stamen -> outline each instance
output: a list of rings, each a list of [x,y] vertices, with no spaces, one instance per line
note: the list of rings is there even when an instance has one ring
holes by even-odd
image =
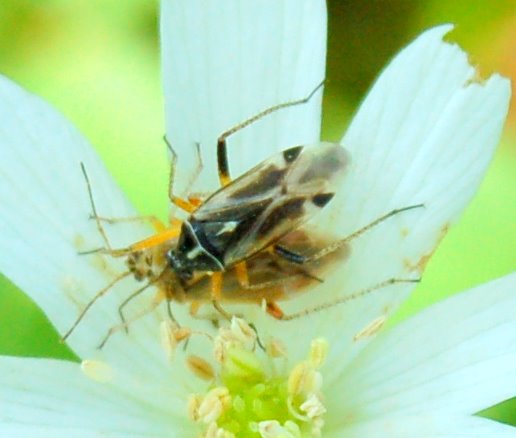
[[[212,381],[215,377],[215,372],[212,366],[205,360],[195,355],[191,355],[187,357],[186,363],[188,367],[195,375],[201,379],[208,381]]]
[[[161,322],[160,326],[161,344],[166,354],[166,356],[169,360],[173,359],[178,345],[183,341],[187,339],[191,336],[192,332],[191,330],[185,327],[180,327],[174,322],[170,320],[165,320]]]
[[[217,421],[220,417],[231,405],[231,397],[227,388],[223,387],[218,387],[209,391],[207,394],[198,406],[196,416],[198,420],[206,424],[210,424]]]
[[[328,342],[322,338],[317,338],[311,342],[311,346],[310,350],[309,359],[313,367],[317,369],[323,365],[326,360],[328,354],[329,346]]]
[[[283,358],[287,357],[287,350],[284,344],[280,341],[276,339],[273,338],[267,343],[266,348],[266,354],[272,358]]]
[[[326,409],[322,403],[320,399],[316,394],[311,394],[308,398],[300,407],[300,411],[306,412],[307,417],[313,419],[317,417],[321,417],[322,415],[326,413]]]
[[[270,420],[258,423],[258,430],[257,430],[262,438],[301,438],[301,432],[298,425],[292,421],[288,421],[282,426],[278,421],[274,420]]]
[[[233,318],[228,326],[219,328],[217,335],[213,341],[213,350],[216,368],[203,359],[191,355],[187,360],[188,365],[196,375],[212,382],[206,393],[191,395],[188,404],[189,417],[201,426],[201,437],[227,438],[235,436],[258,436],[270,438],[295,438],[320,436],[324,424],[323,417],[326,411],[321,393],[322,375],[319,370],[324,363],[328,354],[328,342],[323,339],[316,339],[312,342],[306,359],[294,365],[289,374],[278,371],[275,361],[280,357],[286,366],[287,348],[277,339],[269,339],[264,349],[257,348],[257,336],[255,330],[242,318]]]
[[[209,425],[205,435],[202,436],[202,438],[236,438],[234,434],[228,431],[218,427],[216,423],[214,422]]]
[[[370,323],[363,329],[358,332],[353,338],[354,341],[362,340],[363,339],[372,336],[378,332],[382,328],[385,323],[387,319],[387,315],[383,315],[373,320],[371,323]]]

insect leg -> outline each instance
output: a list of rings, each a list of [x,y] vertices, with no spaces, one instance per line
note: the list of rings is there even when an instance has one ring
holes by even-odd
[[[121,323],[111,327],[108,331],[103,339],[100,343],[97,348],[102,349],[113,334],[121,330],[125,330],[127,334],[129,325],[153,311],[160,303],[159,301],[154,302],[148,307],[135,315],[129,320],[125,320]]]
[[[134,292],[130,295],[119,305],[118,310],[119,315],[120,319],[122,322],[122,328],[125,328],[127,334],[128,330],[128,324],[124,315],[123,310],[127,304],[142,293],[158,279],[154,279],[156,280],[149,282],[145,285],[141,287]],[[154,301],[159,304],[160,301]]]
[[[191,317],[197,318],[198,313],[203,303],[200,301],[192,301],[190,304],[189,309],[189,313]]]
[[[265,306],[265,308],[266,312],[274,318],[279,320],[283,320],[285,319],[285,315],[281,308],[274,302],[270,301],[266,301]]]
[[[114,250],[117,251],[123,251],[125,254],[150,248],[175,238],[179,236],[180,232],[180,227],[175,226],[167,229],[159,233],[140,241],[133,244],[127,248],[120,250]]]
[[[175,238],[180,234],[180,228],[175,227],[173,228],[169,228],[164,231],[129,246],[129,247],[116,249],[100,248],[92,250],[78,252],[81,255],[86,255],[96,253],[106,254],[115,257],[123,257],[135,252],[147,249]]]
[[[226,186],[231,180],[228,162],[226,141],[228,137],[232,135],[253,123],[266,116],[279,110],[290,107],[307,103],[320,88],[324,85],[324,80],[310,92],[310,94],[302,99],[286,102],[270,107],[258,113],[226,131],[219,136],[217,142],[217,158],[219,179],[222,186]]]
[[[211,290],[212,304],[215,309],[226,319],[231,320],[231,315],[223,309],[219,302],[221,297],[223,276],[222,272],[214,272],[211,276],[210,281],[211,279]]]
[[[125,222],[149,222],[155,230],[157,232],[161,232],[167,229],[165,224],[154,215],[145,215],[143,216],[117,217],[105,217],[97,216],[98,220],[109,224],[113,224]],[[92,220],[95,217],[91,216]]]
[[[223,276],[222,272],[214,272],[211,276],[210,281],[211,279],[211,296],[213,300],[218,301],[219,301],[221,297],[222,287],[222,282]]]
[[[96,206],[94,200],[91,184],[83,161],[80,164],[83,175],[85,179],[92,212],[91,218],[95,219],[97,228],[104,242],[105,246],[108,250],[112,249],[104,229],[97,213]]]
[[[246,289],[249,287],[249,278],[248,274],[247,265],[245,261],[244,261],[237,263],[234,267],[237,279],[240,285],[241,286]]]
[[[101,248],[79,252],[80,255],[86,255],[96,253],[102,253],[117,257],[124,256],[133,252],[147,248],[169,240],[178,236],[180,231],[181,221],[171,222],[171,225],[168,229],[158,218],[153,215],[129,217],[123,218],[110,218],[99,216],[95,204],[91,184],[85,168],[84,163],[81,162],[81,169],[85,179],[92,211],[90,218],[96,221],[97,228],[104,242],[105,246]],[[105,231],[102,222],[112,223],[121,222],[137,222],[139,221],[149,221],[157,232],[157,234],[134,244],[126,248],[118,249],[113,249],[108,239]]]
[[[306,263],[307,256],[298,253],[288,249],[284,246],[279,244],[275,244],[273,248],[275,254],[279,256],[289,262],[296,264],[302,264]]]
[[[277,287],[282,285],[290,280],[294,277],[304,276],[313,280],[322,281],[305,271],[299,271],[295,273],[285,274],[285,277],[251,284],[249,279],[246,261],[241,262],[237,263],[234,267],[237,279],[239,284],[243,289],[252,291],[253,290],[260,290],[264,289]]]
[[[67,332],[61,337],[61,342],[65,342],[66,340],[72,333],[88,311],[97,300],[103,296],[117,283],[131,274],[129,271],[128,271],[121,274],[116,277],[106,286],[96,293],[96,294],[86,305]]]
[[[280,320],[287,321],[296,319],[331,308],[332,307],[360,298],[385,287],[396,284],[405,283],[416,283],[420,282],[420,279],[408,279],[390,278],[371,287],[366,288],[346,296],[335,299],[335,300],[324,303],[290,314],[284,314],[282,311],[278,318],[275,314],[268,311],[268,313]],[[267,303],[268,307],[269,303]]]
[[[212,302],[213,306],[224,318],[225,319],[230,321],[232,319],[232,315],[227,312],[220,304],[217,300],[213,300]]]
[[[175,195],[173,189],[174,184],[175,172],[178,157],[175,151],[165,135],[163,138],[171,154],[171,161],[169,177],[169,197],[170,201],[178,207],[187,212],[192,213],[198,207],[187,200]],[[200,152],[200,147],[198,143],[196,143],[196,148],[199,159],[198,161],[198,165],[195,171],[194,176],[189,183],[190,186],[197,178],[203,166],[201,157]]]
[[[274,245],[274,253],[290,262],[297,264],[303,264],[312,262],[320,259],[338,250],[350,242],[386,220],[402,212],[418,208],[424,207],[424,204],[419,204],[397,209],[395,209],[384,215],[342,239],[330,244],[314,254],[310,255],[302,255],[288,249],[280,245]]]
[[[171,322],[172,322],[178,326],[179,328],[180,326],[180,325],[173,314],[171,304],[171,300],[168,300],[167,298],[167,314]]]

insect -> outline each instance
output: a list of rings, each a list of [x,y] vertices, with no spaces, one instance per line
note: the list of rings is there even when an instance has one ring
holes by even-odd
[[[95,301],[105,294],[115,283],[132,274],[138,280],[147,280],[146,284],[127,297],[119,307],[123,327],[128,328],[122,310],[129,302],[151,285],[155,285],[167,301],[191,301],[193,314],[201,303],[209,301],[226,318],[231,317],[219,303],[230,301],[251,301],[263,304],[270,315],[278,319],[293,319],[285,315],[275,301],[286,298],[285,291],[286,286],[299,289],[319,279],[305,267],[317,267],[319,260],[339,253],[347,243],[380,222],[397,213],[417,206],[392,211],[344,239],[327,243],[320,239],[315,242],[300,228],[331,201],[345,173],[349,158],[343,147],[336,143],[320,143],[309,146],[294,146],[267,159],[234,180],[230,177],[226,141],[228,137],[266,115],[281,109],[305,103],[323,86],[322,82],[307,97],[268,108],[222,134],[217,140],[217,163],[221,188],[204,199],[193,197],[185,199],[175,195],[173,191],[174,173],[177,157],[171,145],[165,140],[172,154],[169,191],[170,201],[189,215],[184,221],[174,220],[167,228],[153,217],[137,218],[133,220],[150,220],[158,232],[149,238],[122,249],[111,249],[102,225],[103,221],[116,221],[97,216],[90,184],[84,168],[83,172],[87,182],[94,219],[107,247],[101,251],[115,257],[125,256],[128,270],[96,294],[81,313],[63,339],[68,337]],[[250,272],[255,280],[251,281]]]

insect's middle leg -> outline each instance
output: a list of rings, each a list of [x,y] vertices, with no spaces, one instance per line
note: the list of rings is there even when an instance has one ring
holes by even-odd
[[[290,275],[285,275],[285,277],[251,284],[249,278],[247,266],[245,261],[237,263],[234,267],[236,276],[239,284],[243,289],[251,291],[256,290],[260,290],[268,288],[275,288],[282,285],[293,277],[297,277],[302,275],[301,273],[297,273]]]

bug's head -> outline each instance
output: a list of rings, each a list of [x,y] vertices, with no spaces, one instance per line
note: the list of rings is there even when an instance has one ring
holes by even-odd
[[[191,281],[195,272],[210,272],[223,270],[223,266],[214,255],[207,250],[199,241],[191,223],[184,221],[176,247],[168,251],[166,256],[169,265],[174,271],[180,280],[184,283]]]
[[[181,256],[181,253],[176,249],[169,250],[166,256],[169,265],[177,275],[181,281],[186,282],[192,279],[193,275],[193,270],[191,266],[189,266],[188,260]]]

